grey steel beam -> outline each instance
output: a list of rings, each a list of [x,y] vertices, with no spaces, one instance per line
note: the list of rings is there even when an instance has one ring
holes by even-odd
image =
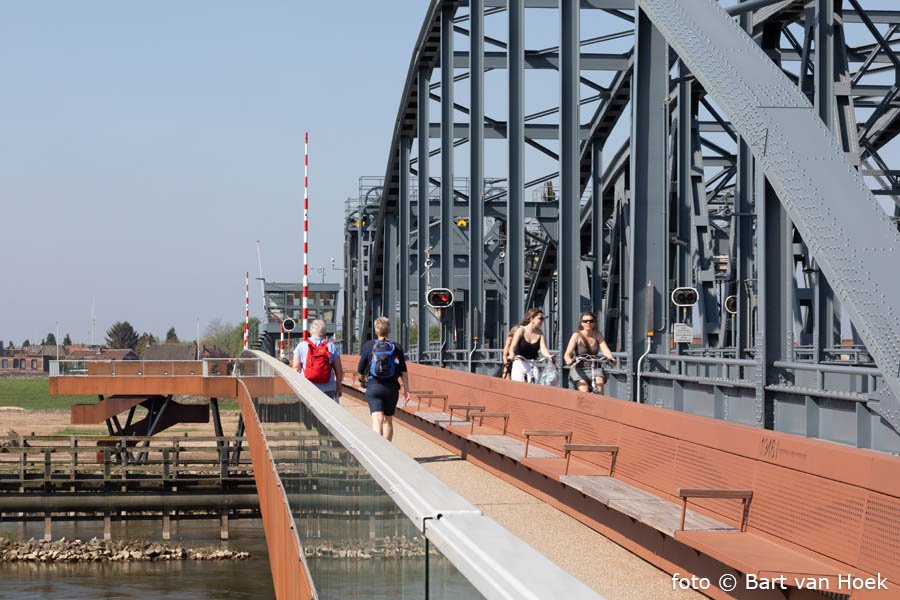
[[[484,240],[484,208],[483,204],[484,178],[484,67],[483,63],[484,41],[484,11],[483,0],[471,0],[470,11],[470,55],[472,59],[470,66],[470,181],[469,204],[470,208],[469,235],[468,345],[474,348],[483,337],[482,319],[485,311],[485,302],[483,286]]]
[[[858,330],[866,346],[883,373],[890,395],[883,395],[876,411],[896,428],[900,425],[900,313],[893,308],[900,305],[900,278],[891,277],[900,251],[900,233],[852,166],[847,163],[842,149],[806,98],[783,72],[773,68],[770,60],[715,1],[699,0],[688,3],[672,0],[639,0],[640,7],[664,33],[665,37],[748,142],[787,213],[796,226]],[[807,151],[798,153],[798,145]]]
[[[559,140],[559,128],[557,124],[551,123],[525,123],[524,128],[525,137],[534,140]],[[484,124],[483,134],[486,139],[506,139],[507,126],[504,122],[491,120]],[[453,136],[458,139],[470,137],[470,123],[454,123]],[[441,132],[441,124],[436,122],[430,124],[429,134],[431,138],[436,139],[440,138]],[[590,138],[590,125],[581,125],[579,134],[581,141]],[[709,130],[720,130],[721,128],[717,126]]]
[[[734,222],[732,236],[734,242],[735,282],[732,291],[737,301],[737,314],[731,317],[733,342],[735,347],[735,358],[740,359],[745,358],[749,349],[753,346],[753,338],[751,330],[751,294],[755,280],[754,267],[753,236],[755,216],[754,212],[753,191],[754,182],[753,169],[754,163],[751,151],[744,138],[738,137]],[[752,31],[752,18],[747,12],[739,17],[741,27],[748,33]]]
[[[504,270],[507,295],[504,318],[506,329],[521,318],[521,312],[524,308],[524,208],[525,192],[524,167],[524,0],[509,0],[508,13],[508,141],[508,181],[506,235],[506,252]]]
[[[835,104],[835,41],[834,37],[835,19],[835,0],[817,0],[815,14],[815,37],[816,59],[814,75],[815,83],[815,93],[814,98],[816,110],[828,129],[835,131],[837,126]],[[816,272],[814,296],[815,305],[814,312],[814,335],[813,339],[815,360],[823,360],[825,351],[834,345],[835,339],[834,315],[835,309],[832,291],[824,274],[817,267]],[[839,315],[836,335],[840,335]]]
[[[632,93],[631,180],[632,196],[630,210],[631,242],[629,249],[629,268],[628,313],[630,320],[627,343],[628,363],[634,377],[639,358],[647,351],[654,353],[668,348],[666,318],[669,299],[665,297],[667,278],[668,224],[666,218],[666,158],[668,107],[665,100],[669,93],[668,68],[669,49],[663,36],[643,11],[639,11],[636,25],[635,68]],[[633,400],[642,397],[641,391],[635,387],[632,391]]]
[[[693,82],[688,76],[689,72],[683,61],[679,61],[678,68],[679,81],[677,85],[678,95],[677,99],[676,164],[677,182],[675,202],[671,205],[675,213],[676,234],[677,239],[670,249],[674,254],[674,287],[695,287],[693,279],[694,256],[699,250],[696,244],[700,241],[695,234],[692,217],[694,209],[692,181],[693,173],[693,155],[694,151],[692,130],[693,116],[692,106]],[[668,293],[663,293],[666,304],[664,314],[675,314],[677,322],[687,321],[691,314],[686,310],[671,306],[668,301]],[[677,344],[679,355],[689,345]],[[703,294],[701,290],[701,304]]]
[[[559,315],[558,331],[559,351],[560,357],[564,353],[569,333],[579,328],[576,323],[581,306],[580,274],[581,268],[580,222],[580,200],[579,105],[579,82],[580,68],[579,45],[579,8],[577,0],[560,0],[560,47],[561,51],[560,96],[560,215],[558,241],[558,285],[559,294],[558,309]]]
[[[580,0],[580,8],[587,9],[622,10],[630,10],[634,8],[633,0]],[[525,8],[542,8],[551,9],[559,7],[559,0],[525,0],[524,4]],[[507,0],[485,0],[484,6],[492,8],[501,8],[507,6]],[[464,6],[468,4],[467,0],[462,0],[459,6]]]
[[[400,139],[399,175],[399,248],[398,271],[399,301],[399,325],[398,338],[403,348],[408,351],[410,342],[409,319],[409,302],[410,242],[410,182],[409,178],[411,138],[406,135]]]
[[[396,305],[398,280],[397,276],[398,266],[398,216],[396,212],[390,212],[385,215],[383,242],[383,252],[384,262],[382,280],[382,314],[390,320],[392,332],[396,332],[396,326],[397,310]]]
[[[601,53],[582,53],[580,58],[582,71],[620,71],[629,65],[629,54]],[[559,52],[529,51],[523,54],[523,67],[529,69],[558,69],[560,62]],[[507,67],[507,52],[499,51],[486,51],[484,55],[484,67],[490,69],[502,69]],[[453,54],[453,65],[458,68],[466,68],[469,64],[469,51],[458,51]]]
[[[602,329],[605,317],[601,313],[603,293],[603,279],[602,275],[604,259],[606,255],[606,250],[604,242],[604,216],[602,186],[602,154],[603,142],[598,139],[591,142],[592,164],[592,179],[591,202],[592,215],[591,238],[592,262],[591,297],[592,309],[598,316],[598,329]]]
[[[429,190],[430,186],[429,175],[429,149],[428,120],[430,99],[428,93],[430,71],[423,68],[419,70],[417,85],[418,93],[418,184],[417,207],[417,267],[416,271],[418,295],[417,316],[417,326],[418,330],[417,341],[418,355],[420,362],[423,353],[428,349],[428,327],[426,299],[426,252],[429,245]]]
[[[454,261],[452,237],[454,190],[453,123],[454,117],[453,94],[453,64],[451,58],[453,54],[453,10],[446,4],[442,7],[441,20],[441,123],[442,127],[441,144],[441,212],[440,235],[440,275],[441,287],[452,288]],[[442,315],[442,348],[447,348],[451,341],[450,320],[447,315]]]

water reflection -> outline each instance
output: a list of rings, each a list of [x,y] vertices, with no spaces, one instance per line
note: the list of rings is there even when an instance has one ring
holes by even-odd
[[[275,599],[261,521],[247,520],[231,521],[229,542],[220,542],[218,521],[181,521],[171,543],[194,547],[218,547],[225,544],[229,549],[250,551],[252,559],[244,561],[195,561],[75,563],[0,563],[0,598],[13,598],[17,600],[46,599],[126,599],[144,600],[257,599],[266,600]],[[159,522],[113,522],[113,539],[137,539],[159,541],[161,530]],[[54,534],[71,539],[85,539],[102,536],[102,523],[93,522],[76,524],[59,522],[54,524]],[[0,523],[0,535],[17,537],[19,530],[18,523]],[[42,524],[30,522],[25,531],[26,538],[42,536]]]
[[[403,513],[392,499],[333,434],[292,393],[258,398],[255,405],[289,501],[313,581],[321,600],[335,599],[348,600],[367,598],[418,599],[426,597],[426,570],[429,588],[428,599],[464,599],[481,597],[451,563],[431,546],[426,561],[426,542],[418,527]]]

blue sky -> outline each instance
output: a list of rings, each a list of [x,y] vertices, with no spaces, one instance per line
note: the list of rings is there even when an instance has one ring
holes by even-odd
[[[172,325],[184,337],[193,337],[197,317],[203,326],[215,317],[235,322],[243,318],[244,272],[257,276],[256,239],[261,240],[264,273],[269,280],[300,280],[304,129],[311,130],[311,266],[328,268],[331,255],[342,261],[344,200],[356,194],[358,176],[383,174],[394,117],[412,48],[426,7],[426,2],[217,2],[60,0],[0,4],[0,74],[5,86],[0,98],[0,266],[0,340],[38,341],[60,321],[60,331],[78,341],[89,341],[91,301],[96,298],[98,340],[116,320],[129,320],[138,330],[162,334]],[[258,282],[251,290],[252,313],[259,314]],[[338,281],[340,274],[329,269],[328,280]]]
[[[264,275],[271,281],[299,281],[302,270],[303,132],[311,135],[311,268],[325,268],[328,281],[340,281],[340,272],[330,270],[330,257],[342,263],[344,202],[357,194],[359,176],[383,176],[392,129],[413,46],[428,4],[426,0],[323,2],[275,0],[254,3],[232,0],[125,2],[118,0],[0,2],[0,215],[0,341],[38,341],[57,326],[76,341],[89,341],[91,305],[96,298],[98,341],[113,322],[127,319],[139,330],[161,335],[172,325],[186,339],[215,318],[238,323],[244,316],[244,271],[257,275],[256,240],[261,240]],[[526,113],[558,106],[558,72],[529,70],[526,77]],[[556,11],[539,9],[526,12],[526,47],[537,49],[554,46],[558,40]],[[487,116],[506,120],[506,73],[496,69],[485,76]],[[631,25],[600,11],[581,11],[582,38],[629,30]],[[505,176],[507,155],[503,139],[486,142],[485,176]],[[556,162],[533,150],[526,152],[526,180],[556,171]],[[607,162],[629,134],[627,117],[614,129],[603,156]],[[506,14],[500,13],[485,18],[486,35],[506,39]],[[625,52],[633,41],[630,36],[588,49],[597,52]],[[456,176],[468,176],[468,146],[454,150]],[[455,86],[455,101],[468,106],[469,85],[465,79]],[[261,315],[258,282],[251,281],[251,314]],[[589,78],[606,86],[613,74],[590,71]],[[894,0],[866,0],[867,8],[890,8]],[[848,39],[868,41],[857,24],[848,30]],[[431,158],[431,176],[440,176],[440,156]],[[439,104],[431,102],[431,122],[440,121]],[[596,103],[581,109],[583,123],[593,113]],[[467,37],[456,35],[456,49],[467,49]],[[556,140],[542,141],[549,150],[558,151]],[[884,154],[893,161],[896,151],[889,147]],[[582,97],[594,94],[582,85]]]

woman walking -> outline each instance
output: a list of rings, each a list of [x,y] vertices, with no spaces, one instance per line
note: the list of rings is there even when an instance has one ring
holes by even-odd
[[[510,377],[514,381],[526,382],[530,376],[533,381],[537,381],[539,377],[534,361],[538,359],[539,354],[551,360],[554,356],[549,352],[542,329],[544,318],[543,311],[536,308],[531,308],[527,312],[519,327],[515,332],[511,344],[511,353],[514,358]]]
[[[576,356],[585,356],[596,357],[602,354],[614,365],[616,360],[605,341],[603,334],[596,330],[596,316],[591,312],[582,312],[579,329],[572,334],[564,354],[564,361],[566,365],[574,365]],[[569,378],[579,391],[587,393],[591,390],[591,372],[593,371],[596,386],[599,394],[603,394],[606,377],[602,367],[591,369],[583,362],[576,365],[569,370]]]

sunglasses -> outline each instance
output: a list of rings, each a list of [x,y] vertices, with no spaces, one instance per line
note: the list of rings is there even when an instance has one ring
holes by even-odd
[[[595,319],[586,319],[588,320],[583,320],[580,322],[585,323],[594,323],[596,322]]]
[[[540,315],[536,316],[535,318],[540,320],[542,321],[544,320],[544,316]]]

